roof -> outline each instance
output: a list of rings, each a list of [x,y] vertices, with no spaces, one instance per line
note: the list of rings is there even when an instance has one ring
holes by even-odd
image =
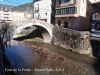
[[[92,5],[96,4],[100,4],[100,1],[92,3],[91,2]]]
[[[11,9],[5,8],[0,8],[0,10],[7,12],[7,11],[11,11]]]
[[[35,0],[32,2],[37,2],[42,0]]]

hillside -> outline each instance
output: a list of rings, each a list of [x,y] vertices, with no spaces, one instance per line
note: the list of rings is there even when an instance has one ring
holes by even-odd
[[[25,3],[27,4],[20,5],[15,7],[10,10],[15,11],[28,11],[33,12],[34,9],[32,8],[34,7],[33,4],[34,3]]]
[[[15,7],[15,6],[4,4],[0,4],[0,8],[6,9],[4,8],[6,8],[10,9],[14,7]]]

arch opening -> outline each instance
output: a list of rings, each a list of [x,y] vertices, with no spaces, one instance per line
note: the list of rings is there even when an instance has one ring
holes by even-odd
[[[42,36],[44,42],[51,42],[51,40],[49,32],[44,28],[40,26],[36,26],[39,31],[41,32]]]
[[[33,38],[39,37],[42,38],[44,42],[52,43],[51,42],[51,38],[50,34],[48,30],[42,26],[38,25],[30,25],[32,26],[30,27],[28,27],[28,25],[25,27],[21,27],[17,28],[17,30],[16,29],[15,34],[14,33],[13,38],[17,38],[18,37],[14,37],[14,35],[16,35],[17,31],[20,32],[23,28],[24,29],[30,28],[33,26],[34,29],[34,26],[36,27],[35,31],[33,28],[33,30],[34,31],[26,36],[32,37],[30,38],[34,37]],[[29,36],[29,35],[30,35],[31,36]]]

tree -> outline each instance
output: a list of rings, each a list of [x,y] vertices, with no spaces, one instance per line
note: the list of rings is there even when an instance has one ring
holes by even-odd
[[[13,30],[13,26],[11,25],[9,24],[11,23],[1,23],[0,28],[0,43],[1,47],[4,47],[2,46],[7,47],[7,42],[10,41],[11,38],[13,33],[12,34]],[[3,48],[3,50],[4,50],[4,49]]]

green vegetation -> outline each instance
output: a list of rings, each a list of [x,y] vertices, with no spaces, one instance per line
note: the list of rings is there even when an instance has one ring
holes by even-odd
[[[41,39],[37,38],[33,38],[29,39],[25,39],[24,41],[31,41],[29,42],[34,41],[35,41],[39,43],[39,42],[43,42]]]

